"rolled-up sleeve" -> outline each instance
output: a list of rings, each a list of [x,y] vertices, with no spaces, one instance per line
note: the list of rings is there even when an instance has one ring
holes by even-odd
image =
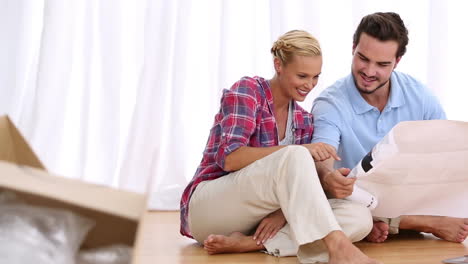
[[[224,170],[226,156],[243,146],[248,145],[250,138],[255,131],[256,125],[257,102],[253,91],[247,87],[243,87],[241,86],[234,90],[224,90],[221,102],[221,109],[219,118],[221,118],[220,127],[220,131],[221,135],[219,148],[215,156],[216,163]]]

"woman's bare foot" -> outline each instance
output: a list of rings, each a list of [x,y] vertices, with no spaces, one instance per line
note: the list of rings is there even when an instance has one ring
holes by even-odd
[[[240,253],[245,252],[258,251],[266,248],[262,245],[264,244],[257,245],[255,241],[252,236],[247,236],[239,232],[235,232],[228,236],[222,235],[209,235],[204,242],[204,248],[210,255],[214,254],[227,253]]]
[[[370,258],[363,253],[356,247],[355,247],[342,231],[333,231],[326,236],[323,240],[327,246],[329,251],[330,258],[328,263],[331,264],[381,264],[381,262]]]
[[[456,242],[461,243],[467,238],[468,234],[468,218],[458,218],[450,217],[433,216],[431,219],[431,224],[432,228],[431,228],[430,232],[437,237],[451,242]]]
[[[389,225],[386,223],[379,221],[373,223],[373,227],[370,233],[366,238],[366,240],[370,242],[379,243],[383,242],[387,239],[389,232]]]

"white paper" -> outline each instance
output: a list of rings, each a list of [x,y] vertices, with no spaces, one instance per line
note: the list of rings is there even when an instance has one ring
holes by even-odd
[[[397,217],[403,215],[439,215],[457,217],[468,217],[468,122],[437,120],[430,121],[411,121],[403,122],[394,127],[385,138],[374,147],[371,153],[372,161],[360,162],[357,167],[352,170],[349,177],[357,177],[355,192],[346,199],[355,200],[364,199],[364,204],[368,205],[369,197],[375,198],[378,202],[372,212],[374,216],[385,217]]]

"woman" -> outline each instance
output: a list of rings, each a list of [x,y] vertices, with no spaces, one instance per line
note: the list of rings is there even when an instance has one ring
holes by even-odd
[[[309,144],[312,138],[313,128],[312,116],[298,105],[296,101],[304,101],[307,95],[316,85],[321,72],[322,62],[321,51],[318,41],[306,31],[295,30],[286,33],[275,42],[271,50],[274,60],[275,75],[270,81],[260,77],[244,77],[223,93],[220,109],[216,116],[201,163],[183,195],[181,202],[181,233],[202,243],[209,254],[265,250],[269,253],[278,256],[297,255],[302,263],[308,263],[327,260],[331,263],[378,263],[366,256],[350,242],[365,238],[372,227],[372,219],[366,207],[343,200],[327,200],[316,172],[314,161],[322,161],[330,158],[339,159],[333,149],[323,144]]]

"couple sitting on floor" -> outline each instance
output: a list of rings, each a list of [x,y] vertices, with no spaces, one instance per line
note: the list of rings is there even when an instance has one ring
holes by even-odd
[[[271,48],[275,74],[270,80],[259,77],[243,77],[228,90],[224,90],[219,111],[216,115],[201,162],[192,180],[184,191],[181,201],[181,233],[202,243],[209,254],[256,251],[263,250],[275,256],[298,256],[300,263],[328,262],[333,263],[381,263],[366,256],[351,243],[364,239],[373,242],[385,242],[389,233],[397,233],[400,228],[428,232],[446,241],[463,242],[468,234],[468,219],[434,216],[403,216],[393,219],[373,219],[369,209],[362,205],[343,199],[351,194],[356,179],[345,177],[349,172],[394,125],[401,121],[416,120],[445,119],[445,113],[437,100],[424,85],[408,75],[394,71],[405,52],[409,34],[399,15],[394,13],[374,13],[363,18],[355,32],[353,41],[351,74],[324,90],[314,103],[310,114],[298,105],[317,84],[322,66],[322,56],[318,41],[306,31],[293,30],[280,37]]]

